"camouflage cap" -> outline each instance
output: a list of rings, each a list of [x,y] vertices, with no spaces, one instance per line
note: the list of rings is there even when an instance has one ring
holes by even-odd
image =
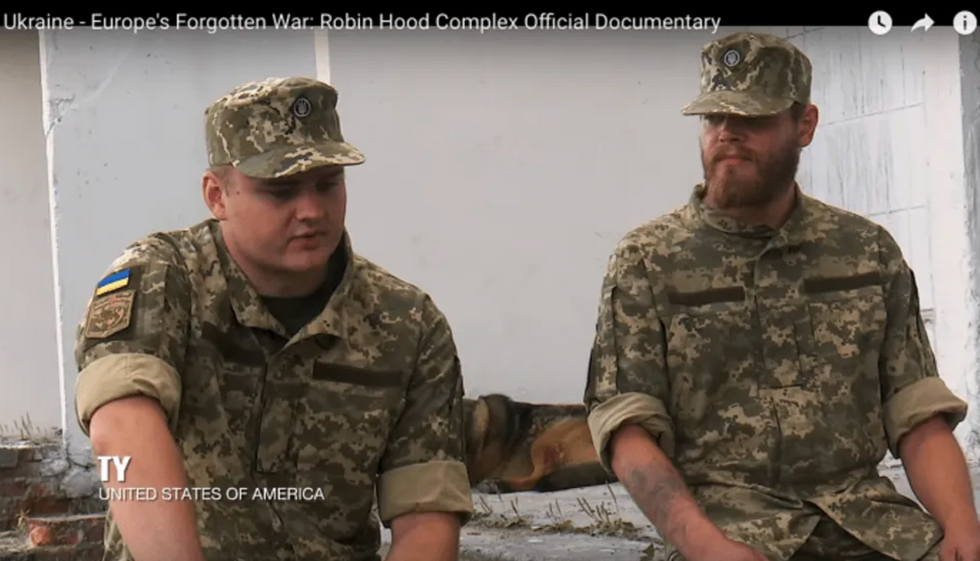
[[[271,78],[238,86],[212,103],[205,111],[207,151],[210,166],[233,164],[244,175],[259,178],[281,177],[328,165],[355,165],[365,162],[363,154],[344,140],[336,108],[338,97],[336,89],[322,82],[310,78],[294,77],[290,78]]]
[[[810,104],[812,69],[810,59],[788,40],[773,35],[740,31],[703,46],[701,54],[701,94],[681,111],[686,115],[700,115],[718,113],[754,116],[774,115],[791,107],[794,102]]]

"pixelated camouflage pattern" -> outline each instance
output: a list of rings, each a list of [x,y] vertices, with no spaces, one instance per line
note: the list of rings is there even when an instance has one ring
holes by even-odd
[[[755,548],[774,561],[786,560],[803,545],[820,520],[832,520],[869,548],[904,561],[917,560],[942,537],[934,519],[877,473],[877,465],[902,434],[888,431],[925,412],[895,410],[910,393],[943,387],[943,399],[927,414],[946,412],[953,427],[965,417],[966,405],[942,385],[920,318],[916,284],[896,242],[885,229],[866,219],[802,195],[790,221],[781,229],[744,225],[712,208],[702,206],[703,186],[697,186],[689,204],[631,231],[623,238],[610,259],[604,282],[586,401],[591,411],[615,396],[634,393],[651,396],[666,409],[670,421],[659,423],[659,431],[673,436],[674,445],[666,450],[706,513],[726,534]],[[842,558],[843,548],[862,548],[856,540],[817,543],[829,558]]]
[[[233,165],[245,175],[258,178],[275,178],[302,172],[325,165],[358,165],[365,161],[363,154],[344,139],[337,110],[338,92],[328,84],[308,78],[294,77],[290,78],[273,78],[241,85],[212,103],[205,112],[207,149],[210,166]]]
[[[427,461],[455,467],[469,500],[463,456],[462,380],[452,334],[445,318],[425,293],[354,253],[346,236],[347,266],[343,279],[321,315],[292,337],[271,314],[223,247],[217,222],[209,220],[186,230],[155,234],[135,243],[111,266],[110,273],[131,266],[141,270],[132,328],[105,340],[84,338],[84,322],[79,329],[75,353],[79,369],[98,368],[100,358],[119,353],[144,353],[158,358],[180,372],[182,389],[177,418],[171,419],[192,488],[283,487],[321,489],[325,499],[273,501],[233,500],[197,501],[196,512],[205,554],[208,560],[377,561],[381,534],[374,508],[378,478]],[[110,516],[106,539],[106,560],[128,561],[132,558]],[[460,505],[462,515],[471,512],[472,504]],[[424,489],[425,497],[440,496],[436,490]]]
[[[805,105],[810,103],[812,72],[811,63],[807,56],[788,40],[772,35],[759,33],[739,32],[725,37],[704,46],[701,53],[701,74],[700,95],[682,110],[684,115],[729,114],[748,116],[762,116],[773,115],[789,109],[795,101]]]

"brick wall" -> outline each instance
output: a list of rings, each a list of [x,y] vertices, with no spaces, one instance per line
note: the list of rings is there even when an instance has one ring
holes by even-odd
[[[101,559],[105,504],[98,496],[99,483],[93,467],[72,464],[60,443],[20,442],[0,443],[0,561],[97,561]]]

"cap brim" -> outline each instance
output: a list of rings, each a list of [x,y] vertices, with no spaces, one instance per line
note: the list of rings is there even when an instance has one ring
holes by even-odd
[[[326,166],[348,166],[359,165],[365,161],[364,155],[350,144],[339,142],[330,142],[314,145],[290,147],[273,150],[245,160],[233,162],[234,167],[246,176],[263,179],[279,178]]]
[[[684,115],[730,114],[754,117],[775,115],[790,108],[795,103],[793,99],[775,98],[754,92],[732,91],[716,91],[703,94],[682,109]]]

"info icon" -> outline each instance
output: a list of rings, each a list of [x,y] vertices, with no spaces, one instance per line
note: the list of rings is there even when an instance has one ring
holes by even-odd
[[[961,11],[953,18],[953,27],[960,35],[971,35],[977,30],[977,19],[976,15],[969,11]]]

